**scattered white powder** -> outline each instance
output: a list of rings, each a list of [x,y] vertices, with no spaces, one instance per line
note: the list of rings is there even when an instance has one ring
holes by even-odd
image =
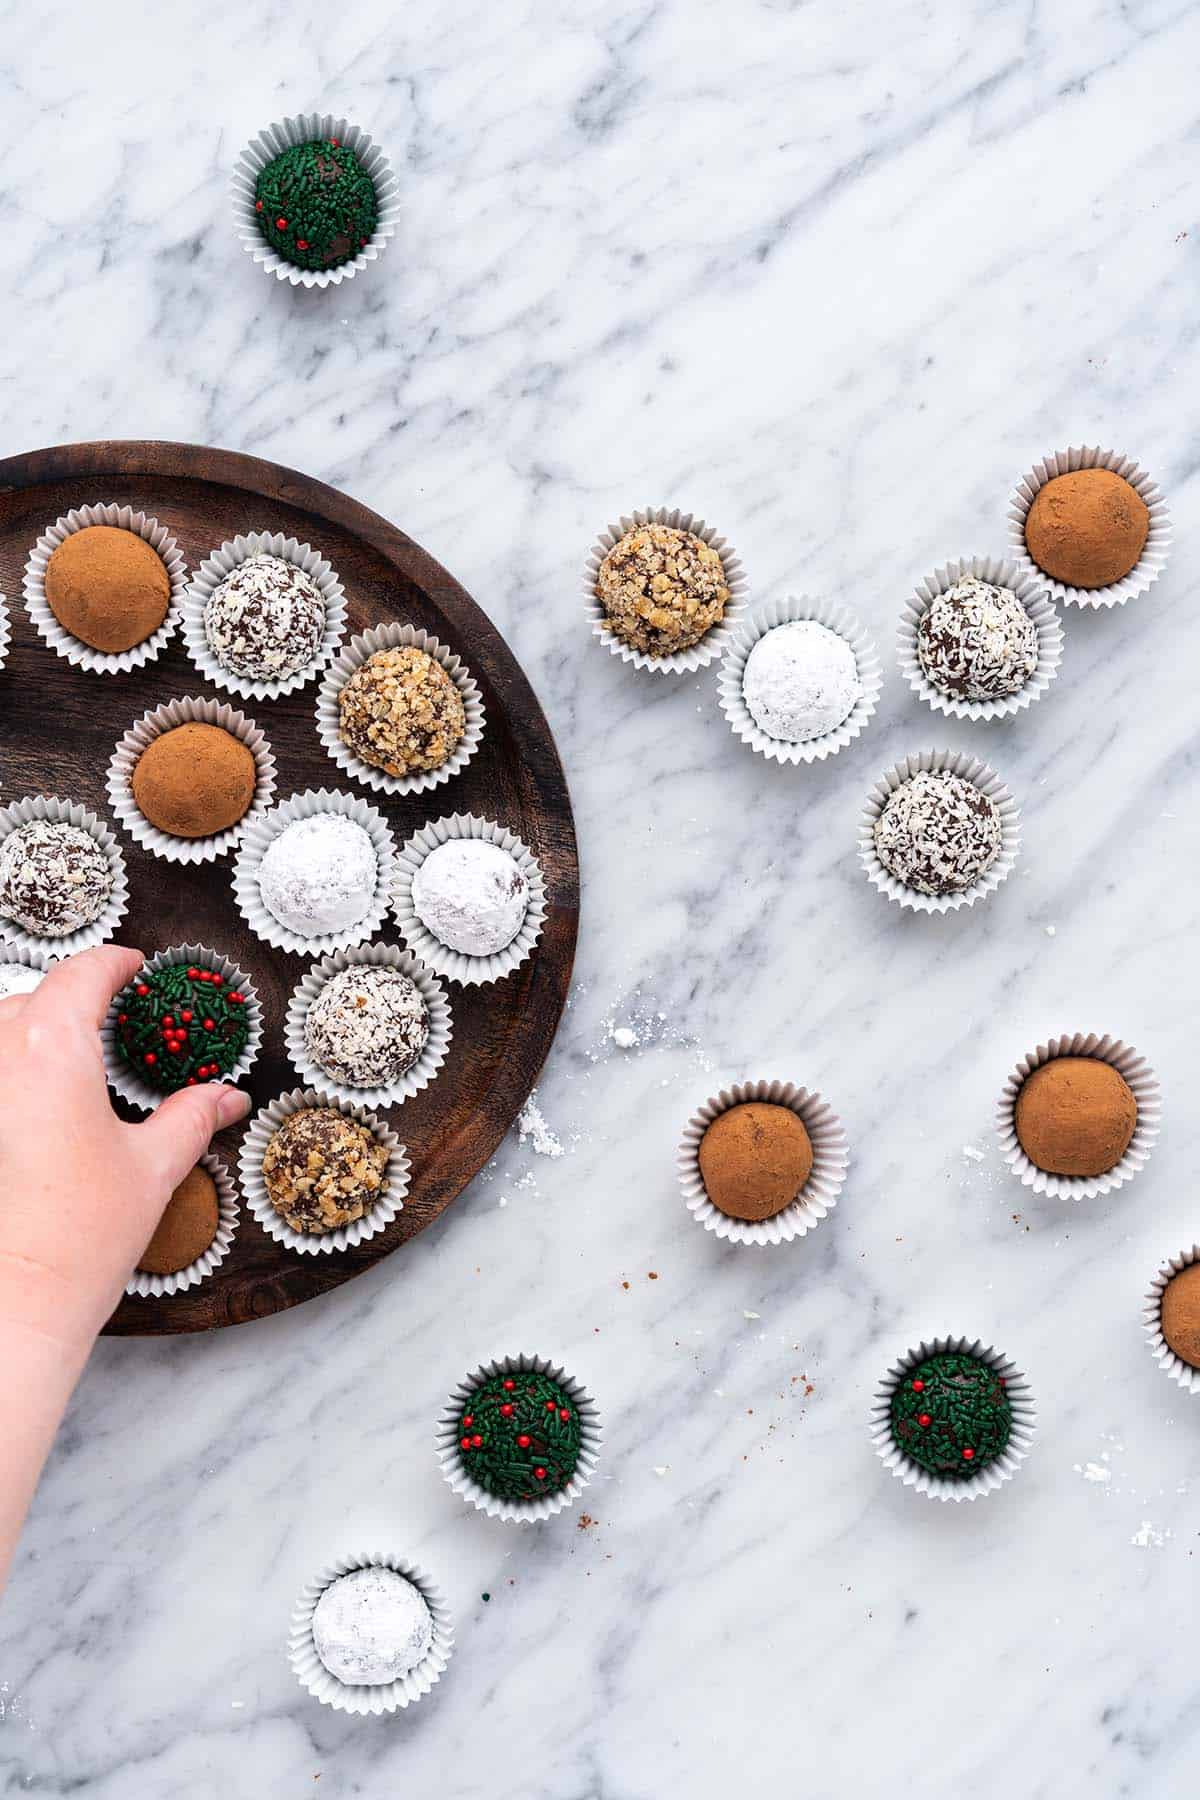
[[[1072,1469],[1086,1480],[1093,1483],[1109,1483],[1112,1478],[1112,1470],[1104,1465],[1090,1461],[1085,1464],[1074,1464]]]
[[[656,1476],[661,1477],[665,1476],[668,1472],[668,1466],[655,1466],[653,1470]]]
[[[614,1028],[611,1035],[614,1044],[621,1049],[629,1049],[635,1047],[639,1040],[636,1032],[628,1026]]]
[[[1052,939],[1056,934],[1056,928],[1053,924],[1045,926],[1045,934]]]
[[[1159,1530],[1149,1521],[1143,1520],[1138,1530],[1133,1536],[1130,1541],[1134,1547],[1145,1548],[1151,1547],[1160,1548],[1164,1546],[1165,1541],[1171,1534],[1166,1530]]]
[[[755,1311],[743,1310],[743,1316],[745,1320],[755,1320],[759,1319],[761,1315]]]
[[[982,1163],[985,1159],[985,1154],[973,1146],[965,1145],[961,1148],[963,1156],[973,1161]]]
[[[519,1141],[523,1144],[528,1140],[534,1153],[551,1158],[560,1158],[564,1153],[564,1147],[559,1137],[549,1126],[539,1107],[536,1088],[530,1095],[518,1118]]]

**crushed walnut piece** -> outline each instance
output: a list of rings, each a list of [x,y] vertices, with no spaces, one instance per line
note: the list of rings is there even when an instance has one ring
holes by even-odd
[[[359,759],[396,777],[439,768],[461,743],[466,731],[465,707],[457,687],[440,663],[427,652],[412,646],[375,652],[351,676],[339,694],[339,719],[341,740]]]
[[[644,524],[625,534],[606,555],[598,570],[596,590],[614,635],[651,657],[660,657],[694,646],[722,618],[730,595],[720,555],[694,533],[658,524]]]
[[[381,1191],[389,1153],[367,1128],[332,1108],[312,1107],[291,1114],[273,1135],[265,1150],[262,1167],[264,1183],[273,1208],[297,1232],[322,1234],[364,1217]]]

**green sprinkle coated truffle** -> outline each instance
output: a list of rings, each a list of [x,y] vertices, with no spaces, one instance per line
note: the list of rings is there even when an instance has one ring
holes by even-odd
[[[273,249],[295,266],[315,270],[331,269],[353,258],[370,240],[377,224],[378,208],[374,183],[353,152],[336,139],[314,140],[286,150],[261,169],[256,182],[256,211],[261,232]]]
[[[907,1371],[892,1398],[890,1412],[891,1435],[898,1448],[929,1473],[950,1480],[969,1481],[1002,1454],[1009,1441],[1012,1415],[1004,1381],[984,1359],[969,1353],[942,1353],[928,1358]]]
[[[513,1371],[492,1377],[475,1389],[464,1404],[459,1421],[459,1444],[464,1469],[490,1494],[511,1502],[524,1502],[561,1491],[569,1482],[577,1466],[581,1445],[580,1427],[575,1401],[555,1380],[534,1371]]]
[[[217,971],[179,963],[141,972],[116,1000],[115,1046],[122,1061],[152,1088],[164,1093],[226,1077],[236,1065],[249,1039],[249,1025],[245,997]]]

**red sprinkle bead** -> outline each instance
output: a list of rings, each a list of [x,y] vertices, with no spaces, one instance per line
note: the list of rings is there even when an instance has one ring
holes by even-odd
[[[547,1400],[545,1403],[545,1407],[547,1411],[552,1412],[557,1411],[556,1404],[553,1400]]]
[[[340,140],[335,137],[329,139],[330,148],[336,148],[340,146]]]
[[[188,978],[194,980],[200,979],[201,975],[201,971],[195,967],[190,967],[187,972]]]
[[[186,1025],[191,1023],[193,1019],[193,1012],[189,1009],[183,1009],[180,1014],[181,1021]]]
[[[502,1385],[505,1391],[509,1391],[510,1392],[515,1390],[516,1384],[512,1378],[508,1378],[504,1380]]]
[[[262,200],[258,199],[255,204],[256,212],[262,213],[264,204]]]
[[[500,1411],[501,1416],[506,1418],[512,1416],[514,1412],[514,1406],[510,1403],[501,1404]]]
[[[974,1449],[970,1447],[964,1447],[962,1451],[963,1458],[968,1461],[973,1459],[975,1455]]]
[[[185,1046],[177,1040],[173,1040],[168,1046],[169,1052],[173,1055],[177,1056],[183,1053]]]
[[[213,985],[218,986],[223,985],[224,977],[218,972],[213,971],[208,978]]]
[[[559,1412],[560,1421],[567,1422],[571,1419],[570,1411],[563,1407]]]
[[[924,1391],[925,1383],[919,1379],[914,1379],[911,1384],[912,1391],[919,1393]]]
[[[203,1029],[206,1031],[211,1031],[215,1029],[215,1021],[211,1018],[206,1018],[202,1021]]]
[[[531,1440],[528,1434],[521,1433],[517,1438],[518,1447],[525,1449],[530,1446]]]
[[[166,1014],[162,1020],[162,1026],[165,1028],[173,1027],[174,1023],[174,1017],[170,1014]]]
[[[232,991],[228,994],[227,998],[230,1003],[237,1004],[244,1003],[245,996],[239,991]]]
[[[288,220],[284,217],[280,216],[275,220],[276,228],[281,231],[286,230],[288,226]]]
[[[306,250],[310,247],[309,240],[299,239],[296,240],[296,247],[300,250]]]
[[[918,1416],[918,1424],[922,1427],[929,1427],[932,1422],[930,1414],[923,1413]]]
[[[143,1061],[146,1066],[154,1066],[157,1061],[157,1055],[152,1051],[144,1053]]]
[[[474,1423],[473,1415],[468,1414],[463,1417],[462,1424],[464,1429],[469,1429]]]
[[[469,1436],[464,1436],[460,1441],[461,1448],[466,1450],[471,1448],[471,1440]]]
[[[481,1448],[484,1440],[480,1434],[473,1434],[471,1441],[473,1448]]]
[[[545,1467],[539,1465],[534,1468],[533,1472],[536,1479],[540,1481],[546,1479],[547,1471]]]
[[[136,988],[136,992],[139,996],[144,997],[148,995],[150,990],[147,984],[139,983]]]
[[[128,1016],[125,1012],[118,1015],[118,1024],[125,1025],[128,1021]]]
[[[188,1086],[192,1086],[197,1085],[197,1078],[194,1076],[188,1076],[186,1084]]]

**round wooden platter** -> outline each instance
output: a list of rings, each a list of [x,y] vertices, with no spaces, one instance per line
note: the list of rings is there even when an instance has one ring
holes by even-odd
[[[244,1209],[231,1253],[211,1279],[173,1298],[124,1298],[106,1329],[119,1335],[161,1334],[221,1327],[266,1316],[336,1287],[398,1249],[446,1208],[493,1154],[527,1098],[553,1039],[568,992],[578,923],[578,862],[569,794],[548,724],[527,679],[497,631],[454,578],[402,532],[342,493],[295,471],[233,452],[168,443],[125,441],[67,445],[0,460],[0,591],[7,596],[14,641],[0,679],[0,787],[4,804],[28,794],[58,794],[107,815],[105,775],[116,741],[140,714],[177,695],[217,695],[256,719],[272,743],[278,764],[277,799],[311,788],[350,788],[382,808],[400,845],[428,819],[472,811],[512,828],[538,858],[548,883],[548,916],[534,955],[503,981],[470,990],[447,983],[454,1029],[448,1060],[431,1086],[387,1115],[412,1159],[411,1185],[402,1211],[386,1230],[350,1251],[307,1256],[290,1251],[265,1234]],[[316,679],[283,700],[256,703],[210,688],[184,653],[179,634],[157,661],[125,677],[77,671],[38,638],[23,607],[22,577],[29,550],[44,528],[75,505],[112,501],[152,513],[172,531],[192,569],[222,541],[251,530],[279,531],[315,545],[332,563],[346,588],[350,634],[396,619],[427,628],[465,658],[480,685],[487,715],[483,743],[464,773],[426,795],[391,799],[349,780],[325,754],[315,732]],[[246,1083],[256,1107],[299,1082],[284,1053],[282,1025],[289,994],[312,959],[268,948],[251,933],[233,902],[230,857],[189,870],[158,860],[120,832],[132,902],[118,937],[147,951],[196,940],[228,955],[253,978],[264,1005],[264,1047]],[[234,1172],[243,1127],[221,1135],[213,1147]]]

